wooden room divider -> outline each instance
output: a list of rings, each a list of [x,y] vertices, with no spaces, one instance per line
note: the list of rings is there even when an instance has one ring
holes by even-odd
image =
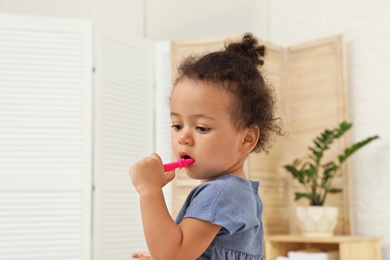
[[[260,181],[260,195],[264,205],[263,220],[266,235],[279,234],[295,234],[299,232],[295,214],[295,208],[298,203],[294,201],[293,193],[301,188],[284,170],[283,165],[292,162],[295,158],[305,156],[308,147],[316,136],[325,129],[336,127],[342,120],[348,120],[348,105],[346,85],[344,47],[342,36],[332,37],[285,48],[272,43],[260,40],[267,48],[267,53],[264,67],[260,69],[275,90],[277,103],[277,114],[281,117],[286,135],[276,139],[269,153],[251,154],[247,162],[247,172],[250,179]],[[172,68],[173,74],[182,59],[190,54],[199,55],[223,48],[226,39],[237,40],[240,36],[225,36],[172,41]],[[344,189],[342,193],[331,195],[327,198],[327,205],[334,205],[340,208],[339,221],[335,234],[350,234],[349,201],[349,179],[348,164],[342,170],[342,173],[333,183]],[[198,182],[190,179],[184,174],[179,173],[172,186],[173,216],[177,214],[188,193]],[[348,143],[347,136],[335,145],[327,156],[333,156],[341,152]]]

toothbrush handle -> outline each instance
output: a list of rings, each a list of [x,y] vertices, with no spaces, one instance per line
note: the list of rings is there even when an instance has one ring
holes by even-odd
[[[168,163],[163,165],[164,167],[164,172],[167,172],[175,169],[178,168],[182,169],[182,168],[195,162],[195,160],[191,158],[187,159],[181,158],[174,162]]]
[[[177,162],[173,162],[162,165],[164,166],[164,172],[167,172],[175,169],[179,167],[180,167],[179,162],[175,161]]]

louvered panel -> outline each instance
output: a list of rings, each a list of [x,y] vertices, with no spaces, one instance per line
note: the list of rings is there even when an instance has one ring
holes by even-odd
[[[263,217],[264,230],[266,235],[275,234],[283,234],[287,232],[288,228],[287,222],[288,216],[288,208],[286,196],[286,185],[285,178],[279,174],[275,174],[275,172],[273,177],[269,173],[264,173],[259,179],[261,183],[259,193],[264,206]],[[255,174],[256,172],[251,171],[251,174]]]
[[[82,196],[81,192],[0,192],[0,259],[83,259],[83,244],[82,229],[83,221]]]
[[[288,233],[288,202],[286,198],[286,183],[282,165],[286,151],[285,146],[287,141],[282,137],[277,137],[276,141],[272,143],[272,147],[269,150],[268,154],[264,153],[254,154],[253,152],[249,157],[249,175],[251,179],[255,179],[260,181],[260,196],[264,205],[263,218],[264,229],[266,235]],[[286,117],[286,110],[285,105],[286,101],[285,92],[286,94],[285,69],[286,64],[285,57],[285,53],[284,49],[280,47],[267,42],[262,43],[267,47],[267,52],[264,65],[261,70],[265,78],[275,91],[276,105],[276,116],[282,118],[284,125],[288,119]]]
[[[171,133],[170,106],[169,99],[172,85],[171,72],[171,41],[160,41],[155,43],[155,118],[154,122],[155,132],[155,150],[161,157],[164,163],[171,161],[173,157],[171,153]],[[172,186],[170,182],[163,188],[166,203],[169,211],[172,212]]]
[[[131,194],[123,192],[104,192],[101,196],[101,209],[100,213],[101,225],[100,227],[102,236],[100,240],[100,253],[97,259],[105,259],[109,260],[114,259],[128,259],[130,250],[143,250],[146,248],[136,248],[136,245],[140,246],[140,241],[143,241],[143,235],[140,237],[134,233],[134,227],[138,228],[142,226],[142,222],[140,218],[141,213],[138,207],[139,204],[138,197],[134,196]],[[129,205],[134,205],[134,207],[129,207]]]
[[[0,259],[87,259],[90,255],[89,236],[90,232],[91,144],[91,101],[92,97],[91,84],[91,24],[86,21],[63,20],[44,18],[1,15],[0,20]]]
[[[343,46],[341,37],[338,36],[285,49],[266,42],[263,43],[269,48],[265,60],[265,66],[261,69],[266,78],[275,89],[277,104],[277,115],[283,119],[283,129],[288,134],[283,137],[279,136],[267,155],[263,153],[250,155],[248,165],[249,178],[253,180],[261,180],[260,193],[264,206],[264,225],[266,234],[297,233],[298,229],[295,218],[295,203],[293,199],[294,192],[301,187],[293,184],[283,167],[301,154],[305,155],[307,151],[307,146],[311,144],[313,138],[326,127],[336,126],[340,121],[347,119],[347,104]],[[217,47],[222,45],[223,41],[218,42],[216,38],[194,39],[180,41],[174,41],[172,45],[172,65],[174,72],[182,58],[189,54],[204,53],[208,46]],[[330,205],[340,206],[341,212],[336,234],[349,234],[348,168],[345,167],[343,176],[335,179],[335,186],[344,188],[344,194],[330,195],[326,202]],[[173,195],[174,214],[178,211],[187,193],[195,184],[182,175],[174,180]],[[334,151],[341,151],[348,141],[344,138],[341,143],[334,144]],[[331,156],[331,152],[325,156]]]
[[[170,130],[171,132],[170,109],[170,101],[169,101],[172,84],[171,73],[171,57],[170,42],[156,42],[156,70],[155,74],[156,82],[155,110],[156,116],[155,120],[156,143],[156,150],[160,155],[165,163],[166,162],[172,159],[171,153]]]
[[[3,15],[0,31],[0,149],[0,168],[1,176],[7,175],[0,183],[0,189],[20,189],[23,185],[27,190],[36,187],[42,188],[40,175],[48,183],[57,187],[74,189],[83,187],[83,175],[85,168],[86,151],[90,143],[86,130],[90,119],[85,120],[90,109],[86,109],[85,105],[90,104],[91,92],[90,79],[86,73],[90,68],[90,60],[84,61],[91,57],[85,48],[86,34],[79,29],[72,32],[70,28],[65,29],[62,22],[58,31],[52,31],[39,25],[29,29],[27,25],[35,26],[28,23],[19,26],[17,19]],[[86,29],[86,25],[82,23],[81,28]],[[47,184],[47,188],[54,188]]]
[[[344,64],[343,41],[341,36],[336,36],[288,48],[289,102],[290,129],[289,136],[290,142],[289,151],[291,152],[285,155],[290,164],[295,158],[301,158],[307,155],[307,147],[312,146],[312,140],[324,130],[336,127],[340,122],[348,119]],[[344,188],[342,193],[329,196],[326,201],[326,205],[335,205],[340,207],[339,220],[335,232],[337,234],[349,234],[348,167],[344,166],[342,177],[334,179],[334,187]],[[334,143],[331,148],[324,156],[324,163],[330,158],[332,159],[343,151],[348,142],[347,136],[344,136]],[[301,188],[297,183],[291,182],[289,186],[290,194],[291,213],[294,213],[296,205],[307,205],[307,201],[293,202],[293,193]],[[291,214],[290,223],[290,233],[299,233],[298,225],[296,221],[295,214]]]
[[[94,222],[94,259],[128,259],[132,252],[140,250],[147,250],[144,238],[139,207],[139,197],[132,186],[128,172],[130,165],[148,155],[153,151],[153,59],[153,45],[149,41],[130,38],[105,32],[97,32],[97,50],[95,120],[95,165]]]

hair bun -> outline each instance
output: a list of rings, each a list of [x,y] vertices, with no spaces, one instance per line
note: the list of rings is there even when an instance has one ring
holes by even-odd
[[[258,40],[250,33],[246,33],[243,37],[241,42],[236,42],[228,44],[227,47],[225,44],[226,51],[230,52],[234,52],[238,54],[246,57],[250,59],[252,63],[256,66],[260,65],[261,67],[264,63],[264,58],[266,51],[266,49],[264,45],[260,45],[258,44]]]

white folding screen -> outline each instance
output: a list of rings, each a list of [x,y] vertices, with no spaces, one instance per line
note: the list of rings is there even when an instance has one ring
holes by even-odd
[[[131,184],[128,171],[131,164],[150,154],[153,150],[153,42],[143,39],[136,39],[122,35],[115,35],[111,32],[103,31],[96,34],[96,53],[97,57],[95,91],[95,100],[94,185],[94,239],[93,244],[94,260],[112,260],[129,259],[131,252],[147,250],[143,234],[138,195]]]
[[[92,154],[91,150],[92,118],[92,50],[91,24],[87,21],[52,19],[29,17],[0,15],[0,259],[37,259],[90,259],[91,211],[91,176]]]
[[[130,181],[128,170],[131,164],[154,151],[158,152],[166,162],[170,160],[170,141],[169,94],[171,86],[170,59],[170,42],[154,43],[148,40],[112,34],[106,31],[93,34],[91,22],[79,20],[0,15],[0,260],[51,259],[129,259],[132,251],[147,250],[143,234],[138,197]],[[168,184],[164,190],[169,209],[171,204],[171,188]]]
[[[172,160],[171,144],[170,139],[171,122],[170,117],[170,109],[169,98],[172,85],[171,72],[171,41],[160,41],[155,43],[155,107],[154,105],[155,111],[154,113],[155,117],[154,123],[155,133],[155,150],[161,157],[164,163]],[[172,186],[169,182],[163,189],[166,203],[170,212],[171,212],[172,198]]]

